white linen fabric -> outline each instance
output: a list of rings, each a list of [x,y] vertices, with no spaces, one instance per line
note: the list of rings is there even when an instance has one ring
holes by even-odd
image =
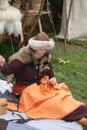
[[[79,124],[75,122],[67,122],[62,120],[58,120],[46,119],[33,119],[35,120],[31,120],[26,123],[25,124],[41,130],[83,130],[82,126]],[[25,113],[14,112],[14,113],[13,115],[11,111],[6,111],[8,112],[4,115],[0,116],[0,118],[8,120],[15,119],[20,119],[20,115],[19,117],[17,114],[21,115],[24,119],[27,119],[28,118]],[[11,129],[11,124],[10,127]],[[15,128],[15,125],[14,126]]]
[[[73,39],[83,39],[81,40],[87,39],[87,0],[73,0],[71,9],[69,21],[67,31],[67,38],[68,40]],[[67,24],[67,20],[69,13],[69,11],[71,0],[64,0],[63,7],[62,16],[61,27],[59,35],[56,36],[59,38],[64,38],[66,30],[67,25],[65,24]]]
[[[13,92],[12,91],[13,84],[11,83],[7,83],[7,81],[5,80],[0,79],[0,91],[3,95],[6,91],[7,89],[9,92]]]

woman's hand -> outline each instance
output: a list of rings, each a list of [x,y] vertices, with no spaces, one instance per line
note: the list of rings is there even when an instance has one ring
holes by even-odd
[[[54,77],[50,79],[49,80],[49,84],[56,85],[57,83],[57,81],[55,77]]]
[[[5,58],[4,57],[0,55],[0,67],[4,67],[3,66],[5,63]]]

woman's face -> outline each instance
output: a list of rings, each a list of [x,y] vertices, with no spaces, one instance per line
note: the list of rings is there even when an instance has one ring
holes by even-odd
[[[35,52],[35,56],[37,59],[43,56],[47,51],[48,50],[44,50],[42,49],[40,50],[36,50]]]

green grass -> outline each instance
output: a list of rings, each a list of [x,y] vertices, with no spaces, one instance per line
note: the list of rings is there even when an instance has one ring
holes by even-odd
[[[56,44],[56,46],[52,52],[52,54],[53,58],[52,56],[53,65],[56,77],[57,77],[58,82],[65,82],[67,84],[71,91],[74,98],[81,101],[86,103],[86,107],[87,105],[87,90],[86,92],[87,88],[87,43],[84,44],[83,42],[79,44],[78,44],[73,41],[75,43],[71,44],[70,43],[67,45],[67,49],[68,50],[64,51],[64,44],[63,44],[60,42]],[[68,61],[70,62],[64,64],[60,64],[59,61],[59,57],[63,59],[65,61],[69,60]],[[82,128],[85,130],[87,129],[86,127],[85,127]]]
[[[58,82],[65,82],[67,84],[70,89],[72,93],[74,98],[76,98],[76,99],[86,103],[86,107],[87,105],[87,74],[87,43],[86,41],[84,45],[84,42],[72,41],[69,42],[69,44],[67,44],[67,48],[65,52],[64,49],[64,44],[62,42],[58,41],[57,42],[55,48],[51,51],[52,55],[52,59],[54,71]],[[0,54],[4,56],[6,58],[6,62],[8,58],[13,52],[13,48],[15,53],[18,49],[18,47],[17,45],[13,45],[13,47],[12,47],[11,43],[7,42],[0,44]],[[59,57],[66,61],[68,60],[69,62],[64,64],[60,64],[59,61]],[[86,130],[85,126],[84,129],[85,130]]]
[[[8,57],[14,53],[19,49],[17,45],[12,43],[9,41],[4,41],[6,42],[0,43],[0,55],[3,55],[5,58],[7,63],[8,60]]]
[[[86,47],[84,47],[76,45],[68,45],[67,49],[68,50],[64,51],[64,47],[63,45],[62,43],[59,44],[62,44],[62,45],[56,45],[56,46],[52,52],[53,58],[52,56],[54,70],[55,72],[55,74],[58,80],[58,82],[64,82],[68,85],[72,92],[74,97],[79,100],[83,101],[87,101],[87,95],[85,89],[86,91],[87,83],[87,51]],[[59,61],[59,57],[63,59],[65,61],[69,60],[68,61],[70,62],[64,64],[60,64]]]

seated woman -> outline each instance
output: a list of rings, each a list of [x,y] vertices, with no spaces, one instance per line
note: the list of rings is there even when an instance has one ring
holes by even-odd
[[[29,117],[34,118],[40,118],[59,119],[64,119],[62,120],[73,122],[71,121],[76,121],[81,124],[87,126],[87,109],[82,102],[78,101],[73,98],[71,93],[69,89],[65,83],[58,83],[54,74],[52,67],[51,61],[51,57],[49,53],[49,50],[53,49],[55,43],[53,39],[49,39],[49,37],[43,32],[41,32],[34,37],[30,38],[27,45],[24,47],[22,51],[26,53],[21,53],[24,55],[21,55],[20,50],[17,54],[16,57],[12,56],[11,62],[7,64],[5,64],[5,60],[0,60],[1,71],[6,75],[14,74],[14,75],[16,79],[15,83],[13,87],[13,93],[18,96],[20,97],[19,104],[18,102],[17,108],[15,104],[9,103],[8,104],[8,109],[14,110],[18,110],[20,112],[25,112]],[[27,56],[27,62],[26,59],[24,63],[24,60]]]

